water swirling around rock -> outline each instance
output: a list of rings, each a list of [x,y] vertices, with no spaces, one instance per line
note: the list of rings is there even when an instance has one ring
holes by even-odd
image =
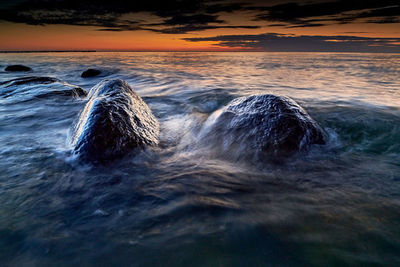
[[[0,83],[0,97],[3,97],[2,103],[14,103],[18,102],[31,101],[36,99],[49,98],[56,96],[77,97],[75,98],[86,97],[87,93],[85,90],[75,85],[70,84],[53,77],[47,77],[29,76],[14,79],[6,81]]]
[[[0,119],[0,255],[5,266],[103,266],[156,266],[169,264],[175,266],[234,266],[238,264],[253,266],[327,266],[398,266],[400,262],[400,94],[400,54],[320,53],[125,53],[0,54],[0,65],[25,64],[33,69],[32,75],[54,77],[88,90],[104,79],[101,75],[88,79],[80,78],[81,72],[92,65],[111,72],[106,78],[125,79],[145,101],[160,124],[159,146],[131,153],[106,165],[83,164],[71,156],[71,149],[66,140],[71,126],[89,99],[55,96],[20,102],[26,96],[18,94],[0,100]],[[270,163],[252,164],[252,159],[239,161],[224,157],[211,157],[207,152],[218,149],[212,146],[193,147],[212,112],[225,108],[232,99],[258,94],[286,95],[296,101],[327,133],[326,145],[313,145],[304,153],[295,154],[281,164]],[[2,71],[0,75],[0,82],[11,80],[27,74]],[[26,85],[31,88],[46,91],[57,83],[44,85]]]
[[[250,157],[256,160],[263,160],[268,157],[286,157],[300,151],[305,151],[313,144],[325,144],[326,135],[320,126],[310,117],[306,111],[290,98],[272,95],[256,95],[252,96],[237,98],[221,109],[214,112],[206,122],[199,136],[201,144],[213,147],[219,154],[228,156],[229,158],[238,159],[246,157]]]
[[[43,84],[47,84],[56,82],[60,82],[60,80],[56,78],[52,77],[40,77],[32,76],[28,76],[26,77],[18,78],[7,81],[1,82],[0,85],[2,85],[6,87],[9,87],[18,85],[39,83]]]

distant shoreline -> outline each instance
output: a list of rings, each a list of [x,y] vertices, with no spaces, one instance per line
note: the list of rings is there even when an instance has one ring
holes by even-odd
[[[9,54],[16,53],[20,54],[27,53],[92,53],[96,52],[101,53],[142,53],[154,53],[158,52],[160,53],[179,52],[202,53],[215,53],[213,52],[220,53],[343,53],[377,54],[399,54],[400,52],[386,51],[379,52],[365,51],[189,51],[191,50],[185,51],[186,50],[180,51],[169,50],[163,51],[152,50],[146,51],[141,50],[137,51],[133,50],[132,51],[120,50],[114,50],[116,51],[110,50],[103,51],[95,50],[51,50],[47,51],[46,49],[42,51],[0,51],[0,54]]]
[[[0,51],[0,53],[58,53],[75,52],[99,52],[95,50],[50,50],[48,51],[44,50],[42,51]]]

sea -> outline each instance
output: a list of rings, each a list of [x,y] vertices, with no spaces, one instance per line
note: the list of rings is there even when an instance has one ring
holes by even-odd
[[[30,86],[29,90],[16,86],[14,93],[0,95],[0,266],[400,266],[400,54],[329,53],[207,52],[67,52],[62,53],[36,53],[0,54],[0,83],[25,76],[53,77],[88,91],[101,80],[118,78],[127,81],[148,105],[160,123],[159,146],[136,152],[103,165],[92,165],[73,156],[68,140],[71,128],[88,99],[55,94],[37,97],[41,90],[51,90],[51,84]],[[327,143],[290,156],[279,162],[261,162],[214,153],[212,145],[205,149],[195,144],[207,118],[236,98],[256,94],[271,94],[290,97],[302,106],[327,134]],[[29,72],[5,72],[4,67],[20,63],[33,69]],[[81,72],[90,68],[102,69],[102,75],[90,78],[81,78]],[[0,90],[7,90],[2,84]]]

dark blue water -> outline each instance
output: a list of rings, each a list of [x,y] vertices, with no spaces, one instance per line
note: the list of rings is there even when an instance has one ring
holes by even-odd
[[[0,54],[1,71],[6,65],[22,63],[33,68],[29,73],[0,72],[0,82],[24,76],[51,76],[87,90],[104,78],[121,78],[127,81],[146,101],[160,122],[160,146],[122,159],[105,166],[93,166],[82,164],[72,156],[67,141],[70,127],[85,104],[86,99],[60,95],[40,96],[43,92],[61,84],[35,85],[7,88],[15,93],[0,96],[0,265],[13,266],[341,266],[399,266],[400,259],[400,55],[392,54],[272,53],[67,53],[45,54]],[[289,158],[279,164],[232,160],[231,155],[215,157],[216,151],[196,145],[199,133],[209,115],[236,97],[261,93],[270,93],[292,97],[330,134],[328,144]],[[80,78],[80,73],[90,67],[102,68],[104,76],[86,79]],[[0,93],[7,89],[0,85]]]

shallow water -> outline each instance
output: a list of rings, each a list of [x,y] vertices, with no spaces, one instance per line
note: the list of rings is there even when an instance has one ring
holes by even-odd
[[[70,127],[87,100],[56,95],[42,99],[22,93],[0,99],[0,256],[3,265],[22,266],[121,265],[144,266],[312,266],[375,265],[399,266],[400,259],[400,54],[274,53],[40,53],[36,54],[0,54],[1,69],[10,64],[22,64],[32,67],[33,71],[28,73],[0,73],[0,82],[23,76],[51,76],[87,90],[104,78],[123,78],[146,100],[161,125],[160,147],[131,155],[102,167],[82,164],[72,157],[67,140]],[[328,144],[294,156],[278,164],[247,161],[236,162],[230,157],[215,157],[214,151],[193,145],[207,117],[236,97],[260,93],[270,93],[292,97],[330,134]],[[80,78],[80,73],[90,66],[105,70],[104,76],[86,79]]]

